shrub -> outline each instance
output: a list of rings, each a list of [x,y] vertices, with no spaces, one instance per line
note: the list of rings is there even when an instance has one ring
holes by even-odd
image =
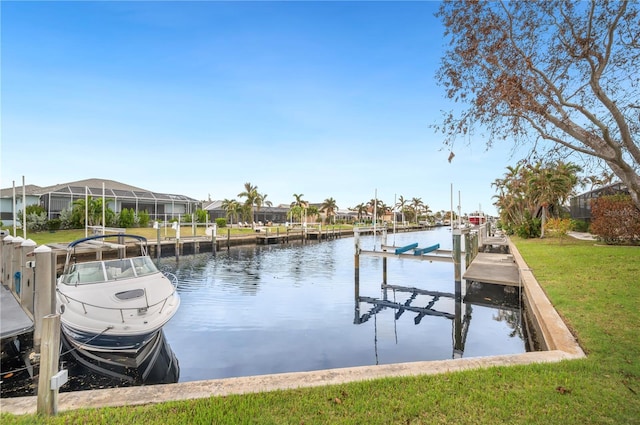
[[[118,226],[124,228],[130,228],[134,226],[135,220],[135,214],[133,209],[124,208],[119,214],[117,220]]]
[[[226,218],[216,218],[215,221],[217,227],[220,228],[225,228],[227,224],[227,222]]]
[[[55,219],[50,219],[47,224],[49,231],[54,232],[60,229],[62,224],[62,220],[58,218],[53,218]]]
[[[74,228],[73,221],[73,214],[72,210],[68,209],[63,209],[60,213],[59,219],[61,220],[61,229],[70,229]]]
[[[589,230],[589,223],[583,220],[572,220],[571,223],[571,230],[578,232],[588,232]]]
[[[207,211],[206,210],[198,209],[195,213],[197,222],[200,223],[206,223],[208,220],[209,215]]]
[[[555,218],[551,218],[546,221],[545,225],[545,229],[551,236],[561,238],[559,239],[565,238],[572,225],[571,220],[567,219]]]
[[[42,231],[47,228],[47,215],[44,211],[40,213],[31,212],[33,213],[28,213],[26,217],[27,229],[34,232]]]
[[[613,195],[611,196],[605,196],[592,200],[591,214],[592,214],[591,232],[595,234],[608,244],[624,244],[622,243],[637,244],[640,242],[640,212],[633,203],[629,195]]]
[[[519,225],[514,228],[513,231],[516,235],[522,238],[535,238],[540,237],[541,233],[541,219],[535,217],[531,217],[528,213],[525,220]]]
[[[149,227],[150,220],[150,216],[148,212],[145,210],[138,212],[137,219],[139,226],[144,228]]]
[[[30,204],[32,205],[27,205],[26,210],[27,217],[30,214],[35,214],[40,215],[44,213],[46,214],[46,212],[45,208],[37,204]]]

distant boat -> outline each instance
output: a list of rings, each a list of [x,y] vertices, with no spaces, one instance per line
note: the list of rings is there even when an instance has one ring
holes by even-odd
[[[481,212],[475,212],[470,214],[468,218],[469,224],[474,225],[480,225],[486,223],[486,216]]]
[[[176,382],[178,373],[177,359],[166,342],[161,328],[176,314],[180,304],[176,277],[159,271],[148,254],[146,238],[135,235],[116,234],[88,237],[72,242],[68,247],[64,270],[57,283],[57,308],[61,315],[63,343],[72,349],[77,360],[108,375],[120,378],[130,377],[138,383],[159,383],[145,381],[154,375],[161,382]],[[141,254],[127,258],[126,253],[133,248]],[[79,257],[92,256],[88,261],[78,261]],[[116,253],[118,258],[102,259],[103,256],[114,257]],[[135,240],[135,246],[127,245],[131,240]],[[116,242],[107,241],[115,238]]]

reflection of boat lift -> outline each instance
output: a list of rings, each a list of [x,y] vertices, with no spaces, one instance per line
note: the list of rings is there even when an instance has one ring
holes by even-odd
[[[461,358],[464,351],[464,347],[471,317],[471,306],[464,303],[461,296],[450,293],[435,291],[424,290],[416,288],[391,285],[383,285],[383,298],[379,299],[360,295],[356,291],[354,324],[363,324],[378,313],[386,308],[396,309],[394,320],[399,319],[406,310],[417,314],[414,318],[414,322],[417,326],[425,316],[431,316],[442,317],[453,321],[453,353],[452,358]],[[455,313],[437,310],[433,307],[443,297],[455,300]],[[394,294],[398,292],[412,293],[410,297],[404,302],[396,302],[388,299],[388,289],[394,290]],[[413,305],[418,295],[425,295],[432,298],[425,306]],[[367,313],[360,315],[360,305],[364,302],[373,306]],[[459,294],[460,282],[456,282],[456,293]],[[356,290],[359,291],[359,285],[356,285]],[[465,309],[464,318],[461,312]]]
[[[432,316],[443,317],[453,321],[453,358],[462,358],[471,318],[471,305],[476,304],[482,306],[511,310],[521,312],[518,301],[518,307],[510,308],[504,304],[498,305],[486,302],[486,297],[480,297],[476,291],[469,291],[471,282],[466,281],[464,298],[462,292],[462,283],[460,238],[461,232],[456,231],[453,242],[454,251],[440,250],[438,244],[423,248],[419,248],[417,243],[410,244],[402,247],[386,246],[386,229],[382,229],[383,240],[380,246],[381,251],[369,251],[361,249],[358,230],[354,233],[355,239],[355,313],[354,324],[362,324],[386,308],[393,308],[398,310],[395,315],[395,320],[399,319],[406,310],[417,314],[413,322],[418,325],[424,316]],[[455,274],[455,294],[387,284],[387,261],[389,257],[396,258],[408,258],[420,260],[450,262],[454,264]],[[359,276],[359,255],[382,257],[383,272],[382,281],[383,298],[361,297],[359,291],[360,287]],[[455,310],[454,314],[434,309],[434,305],[442,298],[449,298],[454,300]],[[388,300],[388,289],[398,292],[408,292],[412,295],[403,303]],[[412,305],[418,295],[429,295],[432,299],[423,307]],[[366,314],[360,315],[360,302],[374,305]],[[471,262],[467,251],[466,266]],[[518,292],[515,299],[521,298]],[[491,285],[492,289],[498,289]],[[464,318],[462,313],[465,309]]]

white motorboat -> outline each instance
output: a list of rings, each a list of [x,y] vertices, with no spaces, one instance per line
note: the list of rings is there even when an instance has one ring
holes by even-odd
[[[143,378],[150,374],[158,355],[157,348],[164,339],[162,328],[176,313],[181,302],[177,290],[177,278],[173,275],[160,272],[148,254],[146,238],[135,235],[116,234],[94,236],[76,240],[69,245],[64,270],[57,283],[57,308],[61,315],[63,337],[68,346],[83,354],[84,359],[102,369],[110,370],[112,375],[130,375],[132,370]],[[178,362],[170,352],[169,363]],[[135,251],[135,256],[127,257],[127,251]],[[135,241],[134,245],[129,244],[131,240]],[[108,241],[115,238],[116,242]]]

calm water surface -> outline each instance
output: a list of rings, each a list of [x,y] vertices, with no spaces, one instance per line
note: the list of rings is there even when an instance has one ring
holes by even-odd
[[[360,256],[360,301],[356,302],[354,291],[354,238],[343,238],[332,241],[237,247],[221,251],[214,257],[211,253],[162,260],[160,268],[177,273],[182,302],[179,312],[165,327],[165,334],[180,363],[180,382],[208,379],[413,361],[451,359],[456,347],[464,357],[519,353],[526,351],[521,334],[519,312],[463,303],[457,311],[464,325],[456,340],[455,320],[451,318],[456,312],[455,299],[397,290],[382,291],[382,258]],[[388,284],[449,293],[454,293],[453,264],[393,258],[388,260]],[[436,230],[388,235],[386,244],[400,246],[416,242],[422,247],[440,243],[442,249],[451,249],[451,232],[445,227]],[[428,307],[449,317],[422,315],[418,312],[385,307],[362,301],[363,297],[417,307]],[[361,237],[362,249],[374,249],[374,237]],[[380,236],[375,239],[379,250]]]

